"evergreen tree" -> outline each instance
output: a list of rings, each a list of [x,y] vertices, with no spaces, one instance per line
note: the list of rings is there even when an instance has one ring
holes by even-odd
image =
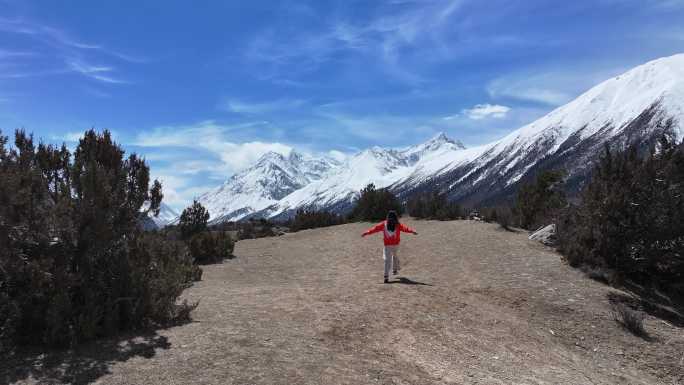
[[[563,181],[564,172],[558,171],[545,171],[538,174],[534,182],[522,185],[518,191],[516,210],[520,216],[520,226],[527,229],[532,229],[541,225],[548,224],[557,211],[566,205],[567,201],[564,193],[560,187]]]
[[[295,232],[300,230],[331,226],[340,224],[344,222],[343,218],[339,215],[325,211],[320,211],[299,209],[296,213],[290,224],[290,229]]]
[[[640,157],[635,147],[616,152],[607,147],[593,172],[591,180],[582,191],[582,201],[578,206],[569,208],[563,215],[558,228],[560,248],[573,266],[587,265],[607,268],[618,273],[620,277],[671,288],[679,287],[680,295],[684,293],[682,284],[684,277],[684,144],[675,145],[672,138],[665,137],[644,157]]]
[[[207,224],[210,216],[207,210],[196,199],[191,206],[183,210],[179,222],[179,227],[182,239],[188,239],[193,236],[207,230]]]
[[[219,262],[226,258],[231,258],[234,247],[234,243],[230,237],[226,235],[224,231],[217,231],[215,234],[210,231],[207,226],[210,214],[196,199],[191,206],[183,210],[178,224],[182,239],[185,240],[191,255],[195,263],[200,264],[206,264]]]
[[[448,200],[446,195],[437,191],[431,192],[415,194],[407,201],[407,210],[410,215],[416,218],[434,219],[441,220],[453,220],[462,217],[462,208],[457,204]]]
[[[99,134],[92,130],[87,131],[79,143],[73,157],[64,145],[58,147],[40,143],[36,146],[32,136],[19,129],[15,134],[15,148],[7,149],[8,138],[0,135],[0,216],[0,343],[44,343],[56,345],[66,345],[127,329],[171,320],[192,306],[177,306],[175,301],[196,273],[184,246],[168,242],[160,242],[159,235],[146,235],[137,228],[142,204],[148,200],[151,212],[157,210],[162,199],[161,186],[157,181],[149,189],[149,169],[143,160],[133,154],[124,159],[124,151],[112,141],[108,131]]]
[[[403,213],[403,206],[399,201],[396,196],[387,189],[376,189],[375,184],[370,184],[361,190],[359,195],[351,212],[350,217],[355,220],[370,221],[384,220],[389,210],[395,210],[399,216]]]

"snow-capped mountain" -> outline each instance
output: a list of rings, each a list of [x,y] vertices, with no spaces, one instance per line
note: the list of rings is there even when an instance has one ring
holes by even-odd
[[[515,189],[516,183],[534,175],[536,170],[556,168],[566,170],[568,185],[576,189],[581,185],[606,143],[621,147],[633,144],[645,148],[654,143],[662,133],[670,133],[680,140],[684,137],[684,53],[646,63],[594,87],[566,105],[494,142],[473,150],[472,161],[455,166],[449,164],[448,171],[433,178],[430,188],[438,188],[449,193],[451,197],[467,204],[487,203],[511,196]],[[402,195],[424,187],[402,182],[392,187]]]
[[[156,217],[151,214],[153,213],[148,213],[147,217],[143,219],[142,224],[143,228],[147,230],[154,230],[163,228],[168,225],[174,222],[179,218],[179,214],[170,207],[162,202],[160,205],[160,209],[159,213]],[[143,211],[149,207],[149,203],[145,203],[142,208]]]
[[[252,167],[234,176],[218,189],[203,196],[201,200],[210,211],[213,221],[234,220],[247,216],[282,217],[290,215],[298,208],[312,208],[342,211],[348,209],[359,190],[370,182],[379,187],[387,187],[404,198],[418,191],[437,189],[467,205],[487,204],[509,198],[520,182],[532,177],[538,169],[560,168],[566,170],[569,186],[579,188],[605,144],[621,146],[636,144],[646,148],[664,133],[670,133],[680,140],[684,137],[684,53],[646,63],[594,87],[566,105],[492,143],[467,149],[460,143],[441,134],[424,143],[402,149],[387,149],[376,147],[362,151],[340,163],[325,159],[306,158],[293,152],[288,158],[277,154],[267,154]]]
[[[275,204],[289,194],[307,185],[312,182],[320,179],[339,164],[336,160],[329,158],[314,158],[293,151],[287,156],[274,152],[266,153],[252,166],[234,175],[217,188],[199,197],[201,204],[206,207],[211,216],[211,222],[219,222],[242,219]]]
[[[362,151],[346,160],[344,164],[336,168],[325,177],[293,192],[262,212],[262,216],[271,217],[290,213],[299,208],[305,208],[344,210],[350,205],[358,192],[369,183],[373,183],[376,187],[381,188],[390,186],[401,180],[413,179],[417,181],[423,181],[428,179],[442,168],[446,162],[452,162],[463,157],[467,151],[461,143],[450,139],[445,134],[441,133],[425,143],[399,150],[376,147]]]

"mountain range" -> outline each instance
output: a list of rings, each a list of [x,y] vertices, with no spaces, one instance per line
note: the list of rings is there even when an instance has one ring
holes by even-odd
[[[680,141],[684,136],[684,53],[649,62],[599,84],[564,106],[492,143],[470,148],[442,133],[424,143],[400,149],[375,147],[364,150],[342,161],[324,157],[314,157],[293,151],[287,156],[272,152],[265,154],[252,166],[232,176],[219,187],[200,196],[199,200],[209,211],[213,223],[258,217],[267,218],[286,218],[298,209],[305,208],[343,212],[350,208],[360,189],[370,183],[380,188],[387,187],[403,199],[417,192],[437,189],[462,204],[471,206],[493,204],[513,197],[518,184],[532,178],[541,169],[562,169],[566,171],[566,184],[570,190],[578,190],[586,179],[594,162],[605,145],[624,147],[633,144],[645,149],[654,144],[661,135],[668,134]]]

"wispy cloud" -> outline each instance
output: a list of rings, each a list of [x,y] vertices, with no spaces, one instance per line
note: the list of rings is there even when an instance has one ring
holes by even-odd
[[[576,62],[574,68],[549,68],[544,70],[534,69],[522,72],[503,75],[489,82],[486,87],[488,95],[493,99],[508,99],[538,103],[549,106],[557,106],[567,103],[590,88],[602,82],[627,70],[624,65],[604,64],[600,66],[594,65],[588,67]]]
[[[243,114],[260,114],[269,113],[277,111],[292,110],[297,109],[305,105],[307,102],[302,99],[283,99],[261,102],[252,102],[235,99],[229,99],[219,103],[219,109],[231,112]]]
[[[272,151],[287,154],[291,151],[292,147],[283,143],[275,142],[250,141],[240,143],[228,140],[231,133],[246,126],[262,124],[261,122],[232,125],[222,125],[210,120],[187,126],[172,126],[158,127],[148,132],[140,133],[132,144],[143,147],[175,147],[192,148],[202,150],[215,159],[221,160],[218,164],[214,163],[215,166],[204,171],[217,172],[223,175],[229,175],[250,165],[267,152]]]
[[[235,133],[253,124],[259,126],[261,122],[227,125],[208,120],[189,125],[165,126],[141,132],[128,145],[139,147],[146,159],[155,163],[152,169],[153,177],[162,180],[165,202],[175,208],[182,209],[194,198],[214,187],[235,173],[253,164],[266,153],[272,151],[287,155],[293,148],[285,143],[254,140],[239,142],[231,140]]]
[[[0,59],[17,58],[35,56],[39,55],[37,54],[39,53],[28,51],[14,51],[2,49],[0,49]]]
[[[101,45],[88,43],[73,37],[64,30],[26,19],[11,19],[0,17],[0,33],[19,35],[28,40],[35,47],[31,50],[15,51],[0,49],[0,59],[4,60],[3,64],[17,68],[12,71],[5,71],[0,77],[17,79],[24,78],[75,73],[98,82],[112,84],[122,84],[131,82],[118,77],[111,76],[115,69],[113,65],[90,65],[91,61],[116,60],[134,63],[142,63],[144,59],[108,49]]]
[[[70,69],[75,72],[95,80],[102,82],[116,84],[121,84],[128,83],[127,81],[111,77],[109,74],[113,72],[114,68],[107,66],[103,66],[91,65],[84,62],[75,60],[68,61],[68,64]]]
[[[506,106],[501,105],[483,104],[478,104],[471,108],[462,110],[462,113],[470,119],[475,120],[480,120],[490,118],[498,119],[502,119],[506,117],[511,108]]]
[[[446,1],[394,2],[382,8],[377,17],[359,21],[351,17],[338,19],[326,24],[323,30],[297,35],[282,33],[275,27],[258,35],[250,42],[244,56],[250,61],[266,65],[277,75],[288,73],[303,73],[317,69],[324,63],[335,58],[339,53],[346,52],[364,55],[380,61],[385,72],[398,80],[411,84],[420,84],[426,80],[421,75],[410,69],[402,63],[402,53],[405,48],[428,50],[436,45],[443,45],[441,30],[452,22],[446,22],[462,6],[463,0]]]
[[[544,76],[537,76],[535,77],[511,78],[500,78],[493,81],[487,86],[487,91],[490,97],[495,98],[507,98],[526,101],[531,101],[553,106],[561,105],[572,99],[572,94],[561,89],[557,89],[549,88],[550,84],[544,80]]]

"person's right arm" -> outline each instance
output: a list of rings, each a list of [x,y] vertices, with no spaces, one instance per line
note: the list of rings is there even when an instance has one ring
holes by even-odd
[[[366,231],[362,234],[362,237],[373,234],[374,233],[382,231],[384,227],[384,222],[382,222],[372,227]]]

